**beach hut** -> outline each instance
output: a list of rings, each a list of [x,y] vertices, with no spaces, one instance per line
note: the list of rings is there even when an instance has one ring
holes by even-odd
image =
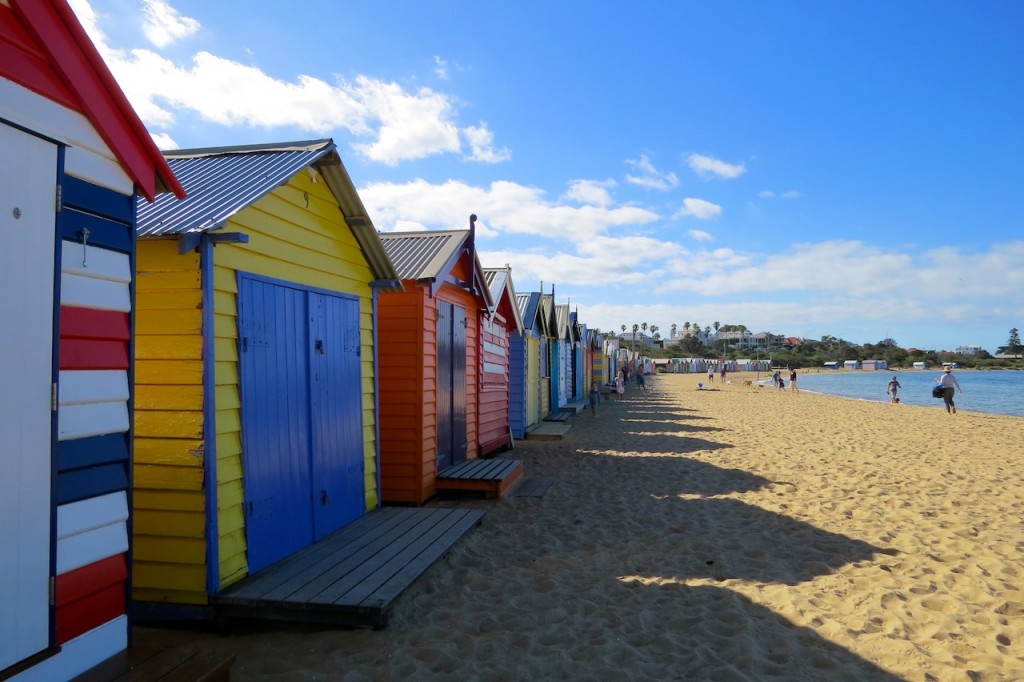
[[[553,304],[553,293],[551,298],[555,321],[555,339],[551,349],[552,360],[551,405],[550,411],[554,412],[569,402],[572,397],[573,375],[574,333],[570,321],[568,304]]]
[[[135,461],[135,568],[132,593],[141,610],[161,618],[206,608],[227,587],[301,550],[379,506],[374,308],[381,292],[401,285],[330,138],[303,142],[181,150],[164,153],[190,196],[177,204],[164,194],[152,206],[138,205],[138,296]]]
[[[851,370],[857,370],[861,369],[860,361],[856,360],[847,360],[843,362],[844,369]]]
[[[524,438],[528,428],[540,422],[547,411],[549,400],[548,388],[550,359],[549,354],[549,320],[541,303],[542,294],[538,292],[517,294],[517,302],[523,324],[523,333],[520,337],[512,336],[512,354],[513,364],[517,363],[520,353],[525,367],[524,396],[525,412],[520,416],[514,410],[512,414],[512,427],[514,438]],[[513,396],[512,401],[513,405],[520,399]]]
[[[127,650],[129,638],[127,587],[131,572],[131,464],[134,285],[133,281],[135,196],[151,199],[162,190],[181,198],[183,191],[65,0],[6,0],[0,3],[0,228],[4,241],[0,254],[0,443],[0,654],[0,679],[66,681]]]
[[[524,410],[525,364],[517,363],[514,376],[510,354],[512,336],[522,336],[523,325],[511,276],[511,267],[483,270],[484,280],[489,289],[494,308],[489,312],[482,313],[480,339],[480,391],[478,417],[479,443],[479,456],[486,456],[512,444],[511,415],[511,398],[514,393],[518,398],[516,408],[520,414]]]
[[[419,506],[435,495],[443,478],[446,487],[459,488],[471,486],[447,477],[462,464],[477,459],[480,437],[478,414],[480,407],[480,319],[494,313],[494,305],[475,248],[475,216],[471,217],[470,230],[382,233],[381,240],[406,290],[382,298],[379,306],[381,377],[381,489],[384,502]]]

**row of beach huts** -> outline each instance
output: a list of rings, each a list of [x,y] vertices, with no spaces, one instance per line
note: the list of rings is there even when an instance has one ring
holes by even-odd
[[[592,381],[607,385],[625,358],[548,292],[516,293],[509,267],[484,268],[477,254],[473,216],[466,230],[378,234],[331,140],[160,153],[64,0],[0,0],[0,205],[2,300],[0,478],[0,679],[71,679],[128,649],[131,613],[201,610],[223,589],[298,552],[384,505],[420,506],[437,494],[442,472],[514,446],[547,417],[584,398]]]

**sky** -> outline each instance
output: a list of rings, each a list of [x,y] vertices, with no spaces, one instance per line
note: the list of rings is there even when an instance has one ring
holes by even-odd
[[[891,338],[902,347],[949,351],[966,344],[995,352],[1024,321],[1024,41],[1024,3],[927,1],[793,2],[656,0],[634,3],[569,0],[431,0],[307,0],[303,3],[222,0],[69,0],[151,134],[163,150],[332,138],[379,231],[469,228],[469,214],[477,214],[477,248],[484,268],[510,265],[516,292],[553,291],[590,327],[609,332],[647,322],[668,338],[672,326],[744,324],[751,331],[815,339],[832,335],[861,345]]]

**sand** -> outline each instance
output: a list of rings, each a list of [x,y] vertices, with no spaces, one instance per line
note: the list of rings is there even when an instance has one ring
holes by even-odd
[[[523,441],[501,456],[525,460],[527,478],[555,480],[545,496],[433,501],[432,505],[485,508],[485,520],[399,599],[385,631],[345,631],[281,624],[246,625],[229,635],[135,627],[140,644],[193,642],[207,651],[236,653],[233,680],[1024,680],[1024,419],[854,400],[743,385],[744,375],[733,374],[729,384],[696,389],[702,375],[660,375],[648,379],[646,393],[631,385],[624,400],[603,402],[595,419],[588,411],[573,417],[569,436],[558,442]]]

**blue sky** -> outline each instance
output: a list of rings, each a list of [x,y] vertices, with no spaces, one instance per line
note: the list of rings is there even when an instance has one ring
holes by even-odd
[[[316,0],[296,4],[227,0],[70,0],[159,146],[167,149],[333,138],[379,230],[467,228],[470,213],[478,214],[478,249],[486,268],[510,264],[518,292],[554,288],[559,303],[569,302],[588,326],[608,330],[645,321],[667,336],[672,324],[745,324],[753,331],[871,343],[890,336],[903,346],[940,350],[976,344],[992,352],[1007,341],[1011,327],[1024,328],[1024,121],[1023,2],[985,2],[653,2]]]

